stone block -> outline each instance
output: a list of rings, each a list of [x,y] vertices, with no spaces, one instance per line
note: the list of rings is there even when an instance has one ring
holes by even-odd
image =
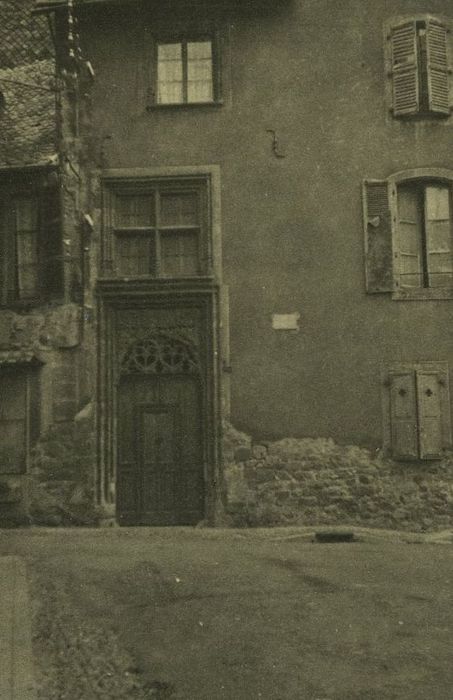
[[[234,461],[238,463],[245,462],[246,462],[251,459],[252,455],[252,452],[250,448],[242,446],[235,450],[234,455]]]
[[[80,341],[80,317],[81,312],[80,307],[74,304],[69,304],[52,309],[46,319],[46,326],[45,331],[48,336],[49,342],[53,347],[60,348],[69,348],[76,347]]]
[[[268,452],[268,450],[267,446],[261,444],[257,444],[252,446],[252,454],[255,459],[260,460],[265,460],[267,456]]]
[[[0,480],[0,503],[4,504],[8,504],[17,503],[21,502],[23,494],[20,482],[13,480]]]

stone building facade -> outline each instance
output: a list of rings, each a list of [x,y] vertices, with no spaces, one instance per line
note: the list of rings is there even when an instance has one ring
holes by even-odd
[[[37,0],[33,22],[47,16],[55,41],[55,154],[39,172],[44,184],[38,195],[41,210],[57,192],[58,216],[39,215],[41,221],[52,221],[38,246],[52,282],[39,299],[13,299],[4,281],[3,323],[8,329],[18,322],[37,329],[13,345],[11,329],[4,337],[4,364],[14,361],[14,378],[23,370],[38,378],[30,384],[42,413],[36,429],[27,417],[29,449],[22,476],[6,476],[7,483],[31,482],[31,517],[71,523],[102,519],[128,524],[189,524],[218,521],[225,515],[236,524],[291,522],[356,522],[412,528],[447,527],[452,519],[451,400],[453,270],[452,195],[453,16],[447,0],[385,2],[296,0],[238,2],[107,0]],[[16,296],[22,276],[32,285],[38,260],[21,267],[16,245]],[[16,240],[32,239],[32,215],[22,233],[17,221],[27,219],[16,209]]]

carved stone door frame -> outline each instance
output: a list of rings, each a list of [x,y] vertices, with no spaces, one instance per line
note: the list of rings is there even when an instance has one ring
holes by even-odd
[[[98,404],[97,408],[98,448],[98,462],[96,476],[96,499],[106,519],[116,517],[117,431],[117,389],[121,374],[121,363],[132,342],[153,332],[184,336],[192,343],[197,343],[200,360],[200,375],[202,391],[203,451],[205,490],[205,520],[212,525],[221,502],[220,444],[221,424],[220,388],[219,315],[219,288],[211,279],[194,279],[190,284],[185,280],[138,280],[134,282],[117,280],[101,280],[98,285],[99,312],[98,353]],[[171,321],[172,316],[176,319],[188,318],[188,323],[181,326]],[[166,315],[171,319],[162,326],[158,316]]]

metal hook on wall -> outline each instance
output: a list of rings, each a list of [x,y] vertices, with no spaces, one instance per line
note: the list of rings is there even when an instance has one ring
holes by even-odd
[[[271,129],[266,129],[266,132],[271,134],[272,136],[272,151],[275,157],[278,158],[285,158],[286,156],[285,154],[280,151],[279,143],[277,135],[275,130]]]

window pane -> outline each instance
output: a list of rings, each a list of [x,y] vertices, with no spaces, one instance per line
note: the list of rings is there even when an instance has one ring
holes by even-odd
[[[1,436],[0,453],[0,473],[21,473],[25,467],[26,441],[26,380],[24,376],[5,375],[0,377],[0,432]]]
[[[16,253],[17,279],[17,294],[18,298],[27,298],[34,296],[38,293],[38,251],[37,247],[38,223],[38,206],[35,198],[21,198],[16,199],[14,203],[16,232]]]
[[[181,43],[174,43],[170,44],[158,44],[158,51],[157,78],[157,102],[163,104],[169,104],[180,103],[184,101],[183,92],[183,75],[182,52],[182,47]]]
[[[448,220],[450,219],[449,187],[442,187],[428,186],[426,189],[426,216],[429,221]]]
[[[190,42],[187,46],[187,57],[188,63],[187,67],[188,77],[188,102],[212,102],[214,98],[213,93],[213,73],[212,44],[209,40],[204,42]]]
[[[426,189],[426,232],[429,281],[430,287],[436,287],[453,286],[453,247],[450,211],[450,193],[449,188],[444,186],[439,187],[429,186]]]
[[[193,231],[179,232],[166,232],[161,234],[161,271],[164,276],[189,276],[198,274],[198,232]]]
[[[397,244],[399,255],[399,268],[402,285],[406,287],[424,287],[423,275],[422,210],[419,193],[416,187],[408,186],[398,188],[398,221]]]
[[[185,226],[198,225],[199,221],[199,198],[197,193],[163,193],[160,199],[160,226]]]
[[[115,203],[115,226],[118,228],[127,228],[150,227],[154,225],[154,197],[151,195],[117,195]]]
[[[19,231],[33,231],[37,229],[37,211],[38,209],[36,200],[33,198],[17,198],[15,201],[16,223],[16,229]]]
[[[138,236],[130,235],[118,235],[116,239],[116,265],[118,274],[125,276],[140,276],[154,274],[155,268],[154,241],[151,237],[142,235]]]

